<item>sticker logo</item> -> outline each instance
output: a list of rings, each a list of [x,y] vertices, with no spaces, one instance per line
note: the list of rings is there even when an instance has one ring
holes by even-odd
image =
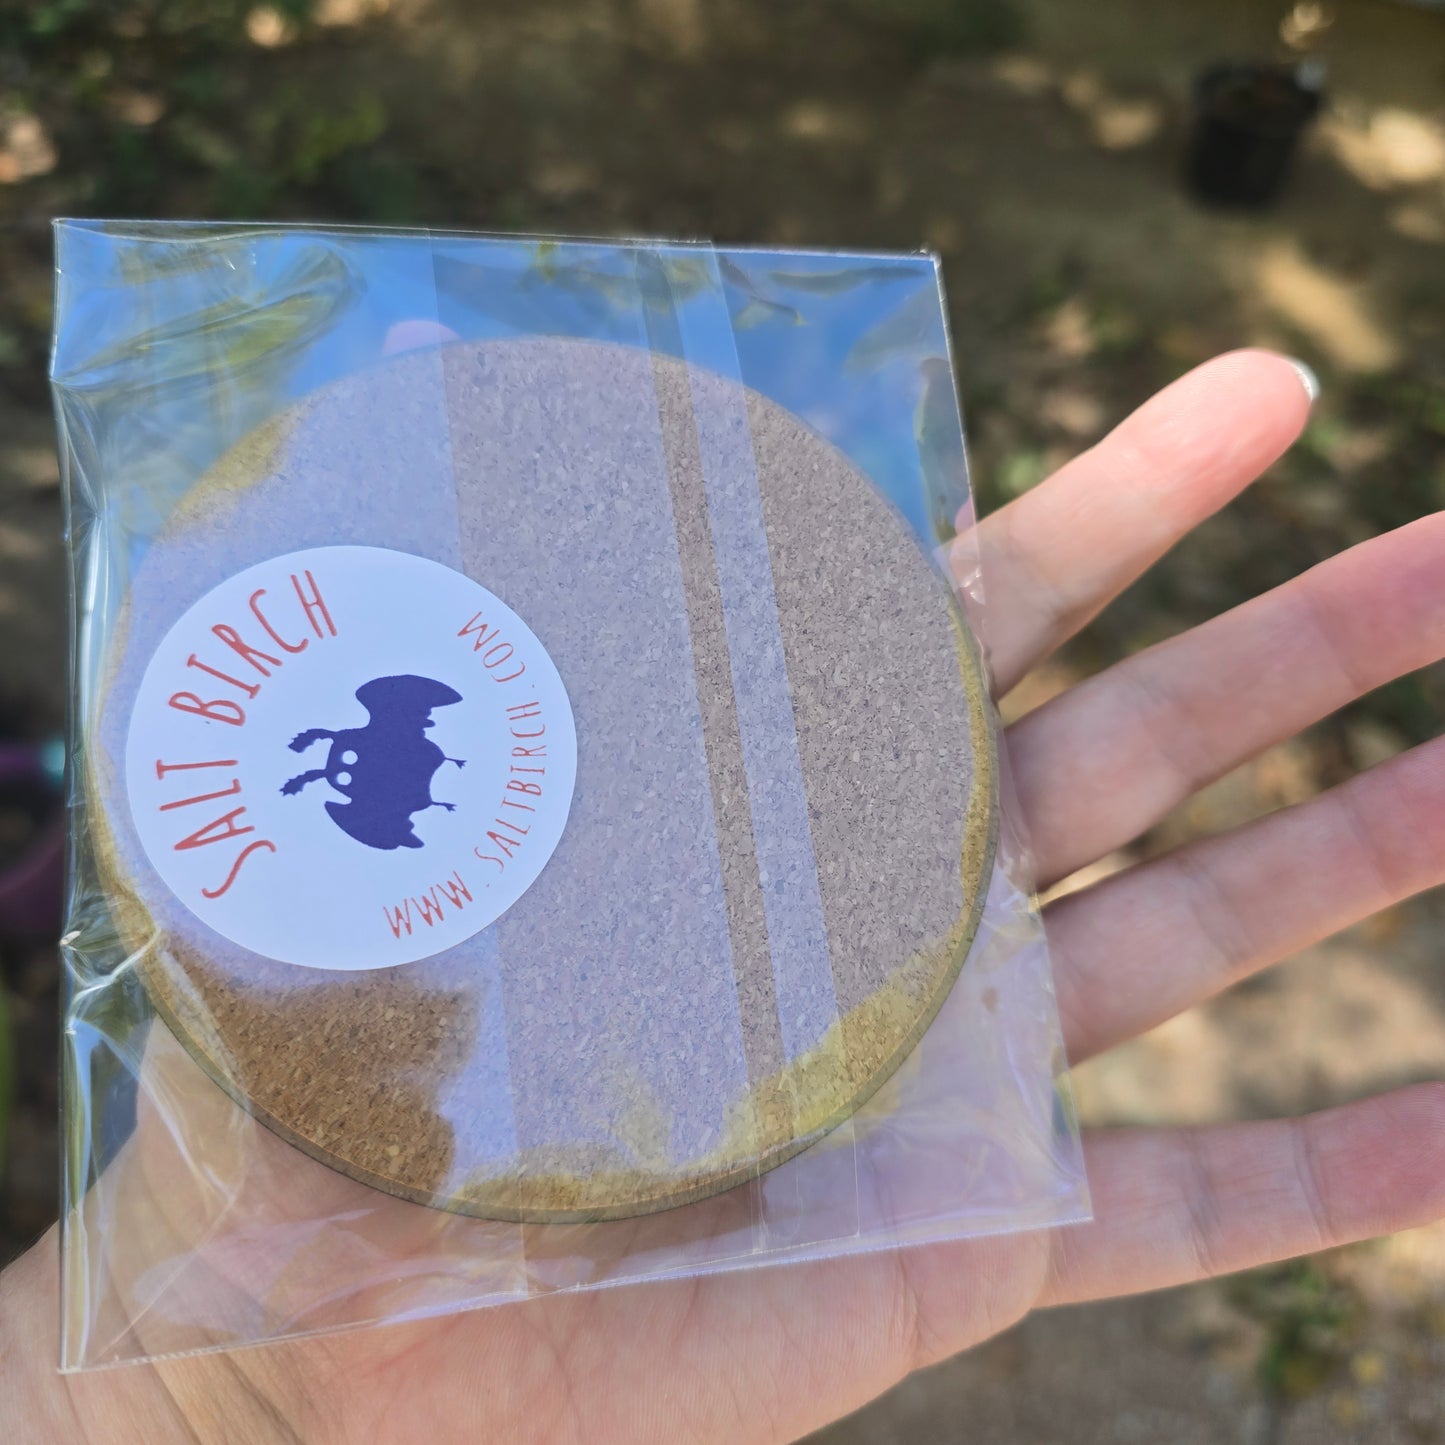
[[[442,952],[488,926],[525,893],[551,858],[565,827],[577,771],[575,725],[563,682],[541,642],[501,600],[465,575],[423,558],[378,548],[330,547],[292,553],[249,568],[204,595],[169,630],[145,670],[128,730],[125,774],[131,813],[145,852],[163,883],[210,928],[255,953],[293,964],[344,971],[393,966]]]
[[[465,759],[447,757],[424,733],[433,726],[432,708],[464,701],[455,690],[433,679],[411,676],[376,678],[356,690],[355,698],[369,713],[367,726],[338,732],[313,727],[297,735],[289,745],[293,752],[303,753],[324,739],[331,743],[326,766],[293,776],[281,788],[282,795],[292,796],[322,779],[348,800],[326,802],[327,814],[345,834],[368,846],[381,849],[425,846],[412,825],[413,814],[437,806],[455,812],[455,804],[434,800],[430,792],[432,778],[445,761],[464,767]]]

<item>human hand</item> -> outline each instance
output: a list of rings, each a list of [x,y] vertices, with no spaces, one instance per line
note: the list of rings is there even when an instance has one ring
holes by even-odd
[[[547,1299],[404,1325],[87,1376],[53,1374],[55,1238],[52,1233],[0,1281],[0,1409],[14,1412],[17,1442],[338,1441],[789,1440],[855,1408],[913,1370],[982,1341],[1040,1307],[1158,1288],[1426,1222],[1445,1213],[1445,1086],[1432,1083],[1299,1120],[1197,1129],[1096,1131],[1085,1141],[1096,1216],[1087,1226]],[[1434,516],[1357,547],[1278,590],[1087,680],[1013,725],[1008,743],[1023,816],[1045,885],[1129,842],[1199,787],[1366,691],[1445,652],[1445,517]],[[1052,905],[1047,916],[1067,1045],[1076,1063],[1133,1036],[1348,923],[1445,878],[1445,743],[1438,741],[1381,765],[1322,797],[1120,873]],[[1281,358],[1252,351],[1218,359],[1169,388],[1091,451],[978,527],[997,687],[1010,689],[1186,532],[1229,500],[1291,443],[1309,412],[1298,374]],[[230,1107],[160,1030],[147,1066],[194,1093],[222,1129]],[[301,1191],[360,1189],[267,1137],[266,1169]],[[153,1174],[169,1250],[187,1227],[178,1177]],[[127,1166],[160,1172],[164,1142],[142,1117]]]

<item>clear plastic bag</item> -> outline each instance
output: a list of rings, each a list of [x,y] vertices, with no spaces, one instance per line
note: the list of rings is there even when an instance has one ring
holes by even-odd
[[[274,227],[68,222],[59,224],[55,388],[67,490],[75,597],[66,1076],[62,1366],[80,1368],[465,1309],[548,1292],[770,1264],[1079,1220],[1089,1212],[1041,926],[1009,819],[985,669],[966,618],[985,605],[969,555],[967,477],[936,267],[931,258]]]

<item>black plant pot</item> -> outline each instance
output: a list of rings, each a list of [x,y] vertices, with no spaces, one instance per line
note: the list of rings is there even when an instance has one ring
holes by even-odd
[[[1311,76],[1297,68],[1283,65],[1227,63],[1214,66],[1199,74],[1194,89],[1195,115],[1187,162],[1188,183],[1197,198],[1212,204],[1259,210],[1276,199],[1288,178],[1300,136],[1320,110],[1323,94]]]

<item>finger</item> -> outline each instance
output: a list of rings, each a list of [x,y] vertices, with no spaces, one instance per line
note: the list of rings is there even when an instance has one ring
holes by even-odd
[[[1033,844],[1040,880],[1053,881],[1142,833],[1204,784],[1377,686],[1438,659],[1445,651],[1445,588],[1439,583],[1445,555],[1444,512],[1360,545],[1214,620],[1125,660],[1027,715],[1009,730],[1009,748],[1021,809]]]
[[[1177,1130],[1105,1130],[1086,1136],[1086,1150],[1095,1210],[1093,1223],[1058,1230],[1042,1304],[1060,1304],[1141,1292],[1205,1278],[1432,1222],[1445,1214],[1445,1085],[1431,1082],[1299,1119]]]
[[[1317,798],[1132,868],[1048,906],[1046,919],[1070,1060],[1079,1062],[1172,1017],[1252,973],[1414,893],[1445,882],[1445,739],[1439,739],[1375,767]]]
[[[1251,350],[1226,355],[1199,367],[1155,396],[1097,445],[966,534],[957,554],[960,566],[975,540],[987,598],[983,626],[998,694],[1006,692],[1034,665],[1079,629],[1193,527],[1224,505],[1284,452],[1305,425],[1311,398],[1292,362],[1271,353]]]

